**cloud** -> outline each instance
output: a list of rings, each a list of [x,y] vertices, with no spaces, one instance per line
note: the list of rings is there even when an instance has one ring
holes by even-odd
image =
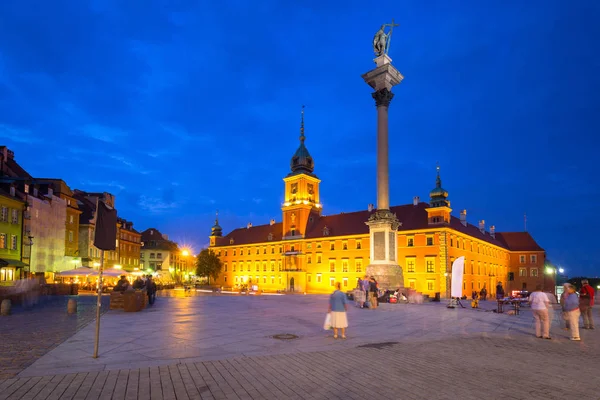
[[[138,205],[144,210],[154,214],[161,214],[173,210],[177,209],[180,205],[180,203],[176,201],[165,201],[159,198],[155,197],[151,197],[146,195],[142,195],[138,201]]]
[[[119,188],[117,189],[122,190],[126,189],[126,186],[118,182],[114,181],[107,181],[109,182],[103,181],[102,181],[81,180],[79,184],[86,186],[100,187],[107,188]]]
[[[36,137],[32,132],[26,129],[22,129],[2,124],[0,124],[0,138],[4,139],[18,143],[30,144],[37,143],[41,142],[40,138]]]
[[[127,133],[119,129],[95,124],[89,124],[80,128],[79,132],[89,137],[103,142],[110,143],[115,143],[127,137]]]

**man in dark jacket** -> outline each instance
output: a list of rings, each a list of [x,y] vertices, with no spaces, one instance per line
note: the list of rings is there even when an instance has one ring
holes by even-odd
[[[377,308],[378,304],[378,292],[377,283],[374,277],[370,277],[369,282],[369,288],[370,300],[371,308],[373,309]]]
[[[157,289],[156,284],[152,279],[152,275],[148,275],[146,283],[146,287],[148,299],[150,305],[153,305],[155,300],[156,294]]]
[[[592,308],[594,304],[594,289],[589,284],[588,280],[584,279],[582,282],[582,286],[579,295],[579,306],[583,320],[583,329],[594,329],[594,324],[592,314]]]

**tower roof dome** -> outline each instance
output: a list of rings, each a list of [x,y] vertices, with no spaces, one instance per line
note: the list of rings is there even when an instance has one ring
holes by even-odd
[[[312,175],[314,168],[314,162],[312,157],[309,152],[304,143],[306,138],[304,132],[304,106],[302,106],[301,119],[300,135],[299,139],[301,143],[290,161],[291,175],[302,173],[306,173]]]
[[[430,191],[430,198],[432,207],[436,207],[445,206],[449,207],[449,201],[447,200],[448,196],[448,192],[442,188],[442,184],[440,174],[440,168],[438,164],[437,169],[436,187]]]
[[[211,236],[215,236],[220,237],[222,236],[222,229],[218,221],[218,212],[217,210],[216,215],[215,224],[212,226],[211,231]]]

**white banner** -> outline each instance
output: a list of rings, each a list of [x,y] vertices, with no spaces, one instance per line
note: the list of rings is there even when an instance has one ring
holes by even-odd
[[[464,262],[465,258],[466,257],[462,256],[454,260],[452,267],[451,293],[451,297],[455,298],[458,297],[462,297],[463,287]]]

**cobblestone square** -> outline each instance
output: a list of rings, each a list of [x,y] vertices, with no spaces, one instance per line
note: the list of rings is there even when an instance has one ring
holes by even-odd
[[[350,307],[348,340],[334,340],[331,333],[322,329],[327,306],[327,296],[239,296],[207,295],[182,297],[160,297],[154,306],[139,313],[110,311],[103,316],[99,359],[92,359],[94,324],[89,324],[11,379],[0,380],[0,399],[44,398],[235,399],[347,399],[372,397],[412,399],[567,399],[579,397],[578,393],[589,394],[588,398],[599,398],[600,342],[598,331],[583,330],[581,342],[571,342],[560,324],[559,313],[555,311],[551,331],[553,341],[534,338],[532,313],[525,308],[520,315],[493,314],[494,303],[483,302],[483,309],[447,309],[444,303],[408,304],[383,304],[377,311]],[[279,334],[291,334],[298,338],[284,340],[272,338]],[[581,359],[586,359],[586,368],[580,368]]]

